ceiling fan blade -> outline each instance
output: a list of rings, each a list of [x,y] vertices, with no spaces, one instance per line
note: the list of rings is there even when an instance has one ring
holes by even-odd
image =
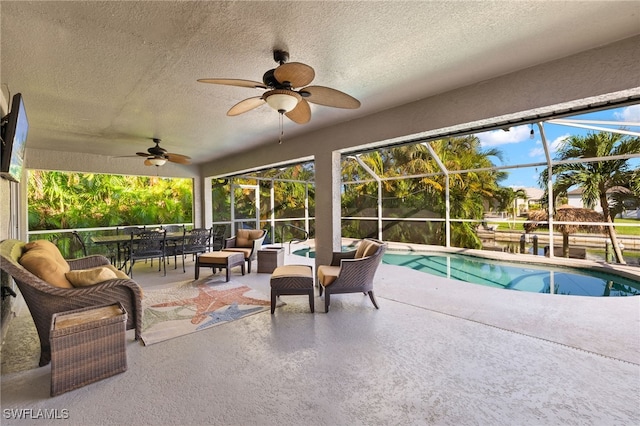
[[[345,93],[331,88],[320,86],[309,86],[300,90],[299,93],[309,102],[325,106],[350,109],[356,109],[360,107],[360,101]]]
[[[260,97],[251,97],[253,98],[248,98],[238,103],[231,108],[227,113],[228,116],[235,116],[247,112],[260,106],[266,102]]]
[[[165,157],[168,161],[180,164],[191,164],[191,158],[187,156],[179,154],[169,153],[165,153]]]
[[[311,118],[311,110],[309,105],[305,99],[300,100],[295,108],[289,112],[284,114],[291,120],[298,124],[304,124],[309,122]]]
[[[292,87],[302,87],[310,83],[315,78],[315,72],[313,68],[305,64],[296,62],[292,62],[283,64],[277,67],[274,72],[274,76],[278,82],[282,83],[289,82]]]
[[[149,153],[137,152],[136,155],[139,156],[144,157],[148,157],[149,155]]]
[[[144,161],[144,165],[147,166],[151,166],[153,165],[150,160],[151,159],[147,159]]]
[[[261,82],[248,80],[238,79],[210,78],[212,79],[197,79],[198,82],[214,84],[226,85],[242,87],[255,88],[259,88],[266,89],[267,87]]]

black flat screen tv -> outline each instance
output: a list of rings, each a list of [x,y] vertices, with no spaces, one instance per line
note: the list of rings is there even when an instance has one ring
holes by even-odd
[[[19,183],[21,177],[24,164],[24,158],[29,124],[27,118],[22,95],[18,93],[13,96],[10,113],[2,119],[2,143],[0,159],[0,176]]]

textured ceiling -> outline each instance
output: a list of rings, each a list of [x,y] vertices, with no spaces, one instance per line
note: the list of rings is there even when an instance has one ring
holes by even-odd
[[[196,164],[264,143],[272,143],[279,135],[279,115],[266,105],[236,117],[225,116],[228,109],[242,99],[262,94],[262,90],[197,83],[197,78],[235,78],[261,81],[264,72],[276,66],[272,56],[273,48],[289,50],[291,60],[311,65],[317,74],[312,84],[327,86],[346,92],[362,102],[360,110],[346,110],[313,105],[311,122],[301,126],[285,119],[285,135],[296,135],[348,120],[626,38],[640,33],[640,2],[585,1],[479,2],[474,1],[372,2],[172,2],[78,2],[0,2],[1,23],[1,81],[3,93],[23,92],[30,123],[28,147],[119,156],[142,151],[152,145],[149,139],[158,136],[167,150],[191,156]]]

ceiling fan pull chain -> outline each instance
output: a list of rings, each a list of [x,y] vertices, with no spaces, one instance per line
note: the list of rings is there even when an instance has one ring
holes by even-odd
[[[279,116],[280,131],[279,144],[282,144],[282,138],[284,133],[283,124],[283,119],[284,113],[280,113]]]

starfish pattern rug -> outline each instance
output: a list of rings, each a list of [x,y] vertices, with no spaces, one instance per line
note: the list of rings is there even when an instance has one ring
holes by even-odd
[[[142,340],[145,345],[149,345],[226,323],[254,314],[270,310],[270,298],[262,293],[242,284],[233,282],[222,283],[211,280],[202,279],[194,281],[183,282],[173,287],[165,289],[145,290],[143,301],[143,317]]]

